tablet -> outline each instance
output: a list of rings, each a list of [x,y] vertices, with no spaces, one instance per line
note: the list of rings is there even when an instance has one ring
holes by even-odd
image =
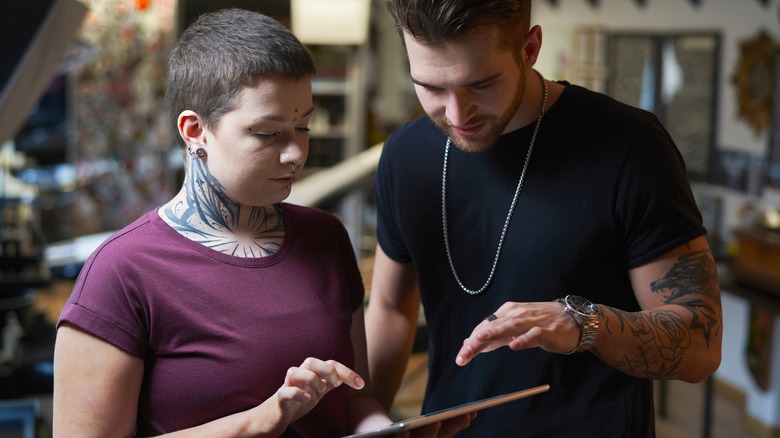
[[[383,436],[399,432],[413,429],[433,423],[442,421],[462,415],[530,396],[544,392],[549,390],[550,385],[547,384],[527,389],[466,403],[442,410],[422,415],[393,423],[379,429],[368,431],[347,436],[342,438],[358,438]]]

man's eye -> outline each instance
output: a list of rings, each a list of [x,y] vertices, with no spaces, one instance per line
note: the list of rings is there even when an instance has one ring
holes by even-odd
[[[428,93],[437,93],[441,91],[441,89],[420,84],[415,84],[415,85],[423,90]]]

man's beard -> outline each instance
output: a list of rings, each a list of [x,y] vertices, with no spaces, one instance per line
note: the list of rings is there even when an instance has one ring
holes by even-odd
[[[498,116],[491,116],[483,118],[478,118],[472,121],[472,123],[485,123],[486,130],[475,136],[463,137],[454,132],[449,121],[445,117],[437,120],[432,120],[436,127],[449,137],[454,145],[465,152],[484,152],[490,149],[495,144],[506,128],[518,110],[523,100],[525,89],[525,75],[521,75],[517,85],[516,93],[512,101],[505,111]]]

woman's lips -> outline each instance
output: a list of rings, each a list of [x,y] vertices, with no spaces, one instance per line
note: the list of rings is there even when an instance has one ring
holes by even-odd
[[[274,181],[281,184],[282,185],[290,185],[295,181],[295,177],[289,177],[287,178],[277,178],[271,179]]]

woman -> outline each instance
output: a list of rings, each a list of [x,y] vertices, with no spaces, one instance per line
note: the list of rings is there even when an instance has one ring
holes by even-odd
[[[346,231],[336,218],[319,210],[282,203],[308,158],[308,123],[313,111],[311,84],[314,67],[310,53],[284,26],[262,14],[231,8],[202,16],[182,34],[170,57],[166,97],[186,162],[186,177],[178,194],[163,206],[144,215],[99,246],[86,263],[60,316],[55,352],[54,435],[68,437],[146,436],[170,433],[204,436],[339,436],[384,425],[391,421],[372,397],[363,377],[366,369],[362,281]]]

